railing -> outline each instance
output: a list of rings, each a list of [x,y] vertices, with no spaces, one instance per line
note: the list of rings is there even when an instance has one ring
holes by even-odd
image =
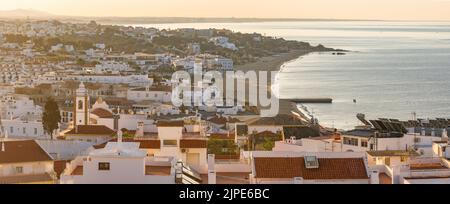
[[[148,166],[173,166],[174,157],[150,157],[145,159],[145,164]]]

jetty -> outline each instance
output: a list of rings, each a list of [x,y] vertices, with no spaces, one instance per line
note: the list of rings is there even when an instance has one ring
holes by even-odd
[[[333,103],[333,99],[331,98],[310,98],[308,99],[292,99],[291,101],[295,103],[310,104],[319,104],[317,103],[329,104]]]

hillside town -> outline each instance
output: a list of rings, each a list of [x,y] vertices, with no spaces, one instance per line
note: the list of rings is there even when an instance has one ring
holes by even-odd
[[[358,115],[359,122],[353,130],[340,130],[320,126],[316,119],[307,119],[294,110],[271,117],[259,117],[259,107],[250,105],[179,107],[172,104],[173,89],[179,82],[171,79],[173,73],[180,70],[192,73],[198,69],[226,72],[235,70],[236,66],[254,62],[261,58],[295,50],[332,51],[324,47],[257,34],[244,34],[222,29],[192,29],[162,30],[151,28],[100,25],[93,21],[87,24],[79,24],[54,21],[0,21],[0,184],[296,184],[450,184],[450,119],[417,119],[406,121],[391,119],[367,120],[363,114]]]

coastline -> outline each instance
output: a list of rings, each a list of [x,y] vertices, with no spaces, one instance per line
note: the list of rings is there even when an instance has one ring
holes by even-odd
[[[237,71],[245,71],[243,72],[252,71],[280,71],[283,65],[291,61],[299,58],[306,55],[318,51],[304,50],[294,50],[287,53],[283,53],[276,55],[265,57],[259,59],[255,62],[236,66],[235,69]],[[299,112],[295,104],[291,100],[285,99],[280,99],[280,107],[279,114],[290,114],[293,112]]]

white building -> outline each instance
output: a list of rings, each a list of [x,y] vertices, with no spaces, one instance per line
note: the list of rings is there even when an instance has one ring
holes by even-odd
[[[104,125],[94,125],[89,121],[91,121],[90,112],[90,106],[89,97],[86,89],[83,83],[80,83],[80,85],[76,92],[75,103],[75,111],[73,121],[73,128],[63,133],[66,140],[74,140],[87,142],[91,142],[95,144],[102,143],[111,139],[116,132]]]
[[[0,99],[0,113],[2,118],[9,119],[13,120],[22,117],[26,117],[31,116],[40,117],[42,114],[42,108],[39,106],[35,105],[33,101],[31,100],[26,96],[14,94],[7,94],[9,95],[2,96]]]
[[[56,176],[54,172],[54,163],[51,157],[33,140],[16,140],[0,139],[0,184],[52,184],[56,182]]]
[[[70,75],[66,77],[66,80],[72,80],[85,82],[90,83],[114,84],[126,84],[132,86],[151,86],[153,83],[153,79],[149,78],[148,75],[131,75],[109,74],[87,74],[85,75]]]
[[[126,63],[117,62],[113,61],[102,61],[101,64],[97,64],[95,67],[95,73],[101,74],[102,73],[106,73],[110,72],[115,73],[126,72],[131,71],[130,66]]]
[[[172,88],[168,86],[160,86],[158,87],[153,87],[139,88],[129,89],[127,93],[127,99],[130,100],[137,102],[148,101],[152,101],[156,102],[167,103],[172,101]]]
[[[436,141],[441,141],[441,137],[423,136],[415,134],[394,135],[384,134],[377,137],[374,136],[372,131],[365,131],[357,130],[347,132],[342,135],[327,137],[306,138],[298,139],[286,138],[286,141],[280,141],[275,143],[274,151],[284,151],[307,152],[356,152],[379,151],[398,151],[417,150],[421,155],[428,156],[432,156],[432,144]]]
[[[194,55],[197,55],[201,53],[201,47],[199,43],[191,43],[187,45],[189,46],[188,47],[189,53],[190,53]]]
[[[8,132],[10,138],[23,139],[50,139],[50,135],[44,132],[43,126],[41,121],[25,121],[17,119],[15,120],[8,120],[2,119],[1,123],[3,131],[4,132]]]
[[[98,149],[91,152],[85,157],[78,157],[67,165],[67,167],[61,177],[60,183],[63,184],[175,184],[175,168],[176,160],[170,157],[148,157],[146,151],[139,149],[139,143],[123,143],[120,133],[118,142],[110,142],[102,149]]]
[[[229,40],[229,38],[222,36],[217,36],[219,37],[214,37],[209,40],[209,41],[214,43],[215,45],[220,46],[224,48],[229,49],[235,51],[239,50],[234,43],[230,43]]]

